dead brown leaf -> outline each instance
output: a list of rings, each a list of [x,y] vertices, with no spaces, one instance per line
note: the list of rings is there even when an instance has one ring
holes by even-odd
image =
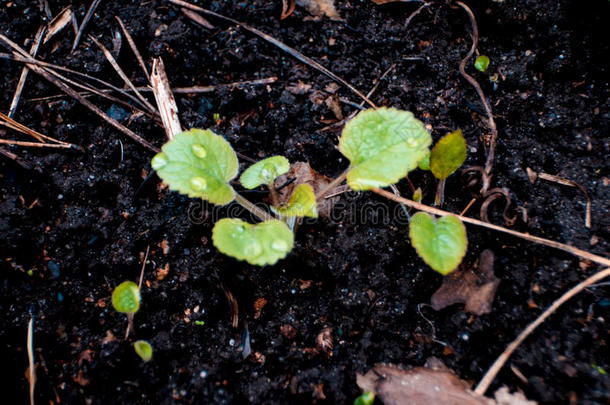
[[[433,295],[431,299],[431,306],[437,311],[451,305],[458,303],[465,304],[465,311],[473,314],[480,315],[491,312],[492,305],[500,280],[495,277],[493,270],[494,256],[492,250],[484,250],[481,254],[478,264],[470,269],[461,269],[454,272],[445,277],[441,286]]]
[[[289,172],[277,178],[275,182],[275,187],[278,188],[294,177],[295,181],[278,191],[279,203],[287,203],[297,185],[305,183],[311,185],[316,194],[330,183],[333,179],[323,175],[312,169],[308,162],[296,162],[291,165]],[[330,216],[332,206],[338,201],[339,197],[332,197],[320,200],[318,203],[318,212],[320,216],[325,217]],[[332,194],[331,190],[328,194]]]
[[[296,2],[298,5],[307,9],[309,13],[318,18],[325,16],[331,19],[337,21],[342,19],[339,14],[335,7],[334,0],[297,0]]]
[[[420,405],[440,404],[447,405],[492,405],[494,401],[474,394],[467,389],[467,385],[450,371],[442,370],[434,370],[424,367],[419,367],[407,370],[401,367],[388,364],[379,364],[363,375],[357,375],[357,384],[364,391],[372,391],[382,400],[385,405],[397,405],[401,404]]]
[[[529,401],[520,393],[510,394],[507,388],[503,387],[496,392],[494,399],[478,395],[469,390],[469,384],[459,378],[449,369],[444,366],[439,360],[435,360],[435,368],[423,367],[418,367],[407,370],[399,366],[388,364],[379,364],[363,375],[357,375],[357,384],[364,391],[372,391],[382,400],[385,405],[429,405],[433,404],[452,405],[536,405],[535,401]]]

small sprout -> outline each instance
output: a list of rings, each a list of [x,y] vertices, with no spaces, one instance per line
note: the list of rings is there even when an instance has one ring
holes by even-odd
[[[423,197],[423,193],[421,188],[419,186],[413,193],[412,200],[419,203],[420,202],[422,201]]]
[[[222,205],[229,203],[235,198],[235,193],[229,183],[238,173],[238,163],[236,155],[230,144],[223,138],[209,130],[192,129],[177,135],[163,146],[162,151],[153,158],[151,162],[152,167],[163,181],[168,184],[170,189],[186,194],[190,197],[199,197],[212,203]]]
[[[606,375],[608,374],[605,369],[599,366],[594,363],[592,363],[591,366],[593,369],[602,375]]]
[[[465,160],[467,152],[466,142],[460,129],[457,130],[442,137],[433,148],[430,154],[430,170],[437,179],[444,180],[457,170]]]
[[[419,170],[420,169],[426,171],[430,170],[430,152],[428,152],[418,163]]]
[[[270,220],[254,225],[239,219],[229,218],[223,218],[216,223],[213,229],[212,239],[214,244],[219,251],[238,260],[244,260],[253,265],[272,265],[287,255],[293,247],[293,234],[284,222],[277,220]]]
[[[436,219],[424,212],[418,212],[411,218],[409,234],[413,245],[420,257],[433,269],[443,275],[447,275],[457,268],[466,253],[467,243],[466,231],[464,225],[457,217],[449,215]]]
[[[288,172],[290,168],[290,163],[284,156],[274,156],[260,161],[254,164],[244,171],[240,177],[240,181],[243,186],[248,189],[253,189],[263,184],[268,185],[272,187],[274,180],[279,176]]]
[[[142,340],[138,340],[133,344],[136,352],[139,356],[144,362],[147,362],[151,360],[153,355],[153,349],[151,345],[146,341]]]
[[[475,59],[475,63],[474,64],[475,68],[481,72],[485,72],[487,69],[490,63],[490,61],[489,57],[484,55],[480,55]]]
[[[141,298],[140,290],[135,282],[129,281],[125,281],[117,286],[112,293],[112,304],[116,311],[130,315],[134,314],[139,310]]]
[[[220,119],[220,114],[218,113],[214,113],[213,116],[213,120],[214,122],[218,122]]]
[[[397,182],[409,172],[417,167],[419,161],[424,158],[432,141],[430,135],[421,121],[415,119],[411,112],[399,110],[394,108],[380,108],[362,111],[346,124],[339,142],[339,149],[343,155],[347,157],[351,164],[347,177],[347,183],[354,190],[365,190],[377,187],[385,187]]]
[[[195,323],[195,325],[199,326],[203,326],[205,325],[205,321],[200,320],[196,320]]]
[[[367,391],[355,399],[353,405],[371,405],[373,404],[375,399],[375,393],[371,391]]]
[[[282,207],[272,208],[273,211],[285,217],[308,217],[317,218],[318,216],[316,198],[314,191],[311,185],[303,183],[296,187],[288,203]]]

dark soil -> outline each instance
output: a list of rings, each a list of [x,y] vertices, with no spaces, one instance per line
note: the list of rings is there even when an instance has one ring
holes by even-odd
[[[510,341],[559,295],[598,269],[568,254],[480,228],[468,227],[469,249],[464,265],[472,264],[484,248],[496,252],[495,274],[502,280],[491,313],[477,318],[458,305],[436,312],[425,305],[443,279],[423,263],[409,243],[406,224],[390,215],[396,207],[371,194],[343,195],[341,217],[304,225],[299,229],[293,253],[273,267],[257,268],[218,254],[210,241],[213,217],[230,209],[204,211],[198,202],[161,188],[150,167],[151,152],[122,135],[69,97],[36,102],[30,99],[59,94],[56,88],[31,72],[15,119],[43,133],[84,147],[85,152],[5,147],[32,166],[29,170],[4,157],[0,157],[0,266],[2,270],[0,338],[5,403],[24,403],[28,397],[26,330],[31,313],[35,318],[36,396],[38,403],[350,403],[359,393],[355,377],[380,362],[419,366],[430,356],[439,357],[462,378],[476,382]],[[514,204],[528,212],[512,227],[606,256],[610,245],[609,151],[608,22],[610,3],[605,0],[582,1],[470,1],[481,32],[479,51],[492,59],[487,74],[467,68],[480,82],[494,107],[500,131],[493,185],[510,189]],[[86,30],[110,48],[117,15],[126,23],[146,61],[162,55],[172,86],[209,85],[276,76],[277,83],[176,97],[184,127],[210,128],[226,137],[240,153],[255,158],[284,154],[292,161],[309,161],[316,170],[333,177],[347,166],[335,147],[339,129],[319,131],[336,118],[328,107],[287,89],[300,81],[321,92],[333,81],[242,29],[210,18],[216,29],[198,27],[167,1],[103,1]],[[405,30],[405,20],[418,4],[377,5],[365,0],[336,1],[344,21],[314,20],[299,6],[291,17],[280,21],[281,1],[200,1],[200,5],[252,25],[308,55],[365,92],[395,63],[372,97],[374,103],[411,110],[431,128],[435,139],[458,127],[464,131],[470,148],[467,166],[484,163],[482,106],[473,88],[459,75],[458,64],[471,45],[469,21],[464,11],[437,4],[420,13]],[[543,404],[610,404],[609,286],[589,288],[554,314],[516,352],[494,382],[492,391],[504,384]],[[123,86],[98,48],[85,37],[75,52],[70,54],[74,33],[70,26],[39,50],[40,59],[79,70]],[[0,1],[0,32],[23,45],[45,20],[38,1]],[[146,269],[142,308],[135,318],[136,335],[124,340],[126,319],[109,305],[111,290],[123,280],[137,280],[146,246],[151,249]],[[164,131],[144,116],[129,121],[129,113],[100,99],[90,99],[158,147],[164,143]],[[459,213],[479,190],[456,174],[447,181],[445,209]],[[592,228],[585,228],[585,197],[578,189],[539,180],[531,185],[525,171],[526,167],[574,180],[586,188],[592,200]],[[0,106],[7,112],[22,68],[18,63],[0,60]],[[147,83],[125,42],[117,60],[137,86]],[[135,338],[150,340],[155,350],[153,362],[141,363],[130,344]],[[411,179],[426,191],[426,202],[432,202],[435,184],[426,175],[415,173]],[[225,290],[231,291],[239,305],[239,327],[233,329]],[[333,349],[320,350],[316,337],[329,330]],[[489,210],[492,221],[503,224],[499,200]],[[91,2],[73,1],[79,23]],[[49,0],[50,9],[56,14],[70,2]],[[158,282],[156,269],[169,265],[169,275]],[[348,89],[339,88],[339,96],[360,102]],[[252,354],[244,360],[243,351],[248,331]],[[0,128],[3,139],[25,138]],[[267,302],[257,314],[254,304],[263,297]],[[410,194],[407,181],[398,184],[403,193]],[[499,72],[496,86],[487,78]],[[467,213],[478,217],[478,204]],[[343,103],[344,115],[354,108]]]

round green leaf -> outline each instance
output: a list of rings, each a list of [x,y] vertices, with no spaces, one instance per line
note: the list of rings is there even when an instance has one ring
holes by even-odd
[[[432,268],[443,275],[447,275],[457,268],[466,253],[467,245],[467,240],[465,227],[457,217],[450,215],[435,219],[430,215],[424,212],[418,212],[411,218],[410,227],[410,237],[413,245],[420,257]]]
[[[439,179],[445,179],[457,170],[466,159],[467,149],[466,142],[461,130],[457,130],[442,137],[433,148],[430,154],[430,169],[435,177]]]
[[[419,161],[425,156],[432,141],[430,135],[421,121],[415,119],[411,112],[399,110],[394,108],[379,108],[362,111],[346,124],[339,142],[339,151],[350,160],[351,166],[347,176],[347,183],[354,190],[365,190],[377,187],[385,187],[397,182],[410,171],[416,168]]]
[[[285,217],[309,217],[316,218],[318,217],[316,197],[313,189],[311,185],[303,183],[297,186],[294,191],[287,204],[282,207],[272,207],[273,211]]]
[[[418,168],[422,170],[429,171],[430,169],[430,153],[428,150],[428,152],[418,163]]]
[[[293,246],[293,234],[284,222],[277,220],[270,220],[254,225],[248,223],[239,219],[231,218],[224,218],[215,223],[212,238],[214,244],[219,251],[238,260],[244,260],[251,264],[261,266],[274,264],[288,254]]]
[[[151,360],[153,355],[153,349],[151,345],[146,341],[143,340],[139,340],[134,343],[134,348],[136,352],[143,361],[147,362]]]
[[[484,55],[479,55],[475,60],[475,61],[474,65],[476,69],[482,72],[486,71],[490,63],[490,61],[489,57]]]
[[[371,405],[374,403],[375,397],[375,393],[371,391],[366,391],[361,395],[354,400],[353,405]]]
[[[290,167],[289,161],[284,156],[273,156],[260,161],[254,164],[244,171],[240,177],[240,181],[243,186],[248,189],[253,189],[263,184],[272,184],[275,179],[281,175],[289,171]]]
[[[238,161],[235,153],[231,146],[225,139],[209,130],[192,129],[177,135],[162,147],[162,151],[153,158],[151,164],[163,181],[168,184],[170,189],[186,194],[190,197],[199,197],[212,203],[222,205],[229,203],[235,198],[234,189],[228,184],[238,173]]]
[[[112,293],[112,303],[115,310],[122,313],[133,314],[139,310],[141,298],[140,291],[137,284],[131,281],[125,281],[117,286]]]

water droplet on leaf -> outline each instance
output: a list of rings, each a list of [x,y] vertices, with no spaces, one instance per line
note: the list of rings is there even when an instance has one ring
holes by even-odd
[[[255,257],[261,254],[262,252],[262,248],[259,242],[255,241],[251,241],[245,248],[245,254],[250,257]]]
[[[207,154],[207,152],[205,148],[201,145],[197,144],[193,144],[191,148],[193,153],[198,157],[200,158],[204,158]]]
[[[158,154],[151,160],[151,165],[154,170],[159,170],[165,166],[168,162],[165,155],[163,154]]]
[[[191,186],[194,190],[198,191],[203,190],[207,187],[207,183],[205,179],[201,177],[193,177],[190,181]]]
[[[286,242],[282,240],[276,240],[271,244],[271,248],[276,251],[283,252],[284,252],[287,250],[288,246]]]

